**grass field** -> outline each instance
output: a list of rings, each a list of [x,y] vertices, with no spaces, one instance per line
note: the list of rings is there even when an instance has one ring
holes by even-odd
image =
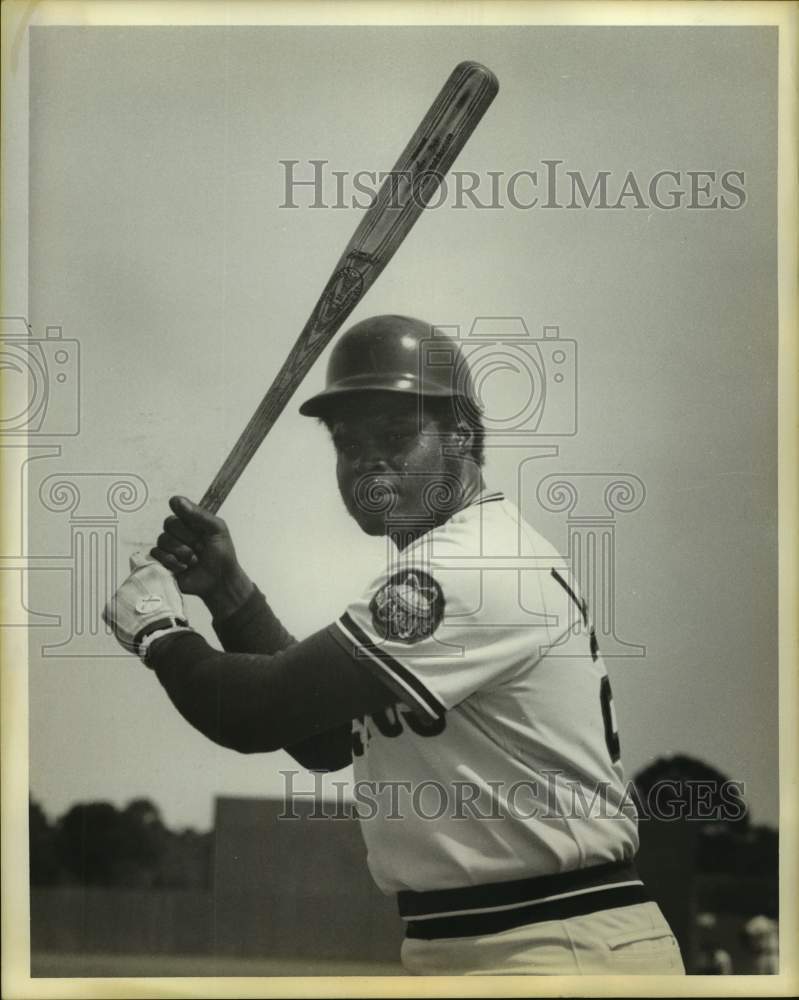
[[[163,977],[176,976],[218,977],[249,976],[400,976],[405,974],[400,963],[377,963],[298,958],[244,958],[195,955],[150,955],[82,954],[39,952],[31,955],[31,976],[50,978],[124,977]]]

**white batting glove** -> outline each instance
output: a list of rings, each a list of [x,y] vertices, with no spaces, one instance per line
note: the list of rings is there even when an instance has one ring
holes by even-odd
[[[182,596],[173,575],[156,561],[140,551],[130,557],[131,574],[122,584],[106,605],[102,618],[113,630],[117,639],[125,649],[145,659],[150,643],[163,635],[179,631],[191,631],[186,618]]]

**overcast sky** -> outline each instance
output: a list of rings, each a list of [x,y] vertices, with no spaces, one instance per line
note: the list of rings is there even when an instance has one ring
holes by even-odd
[[[30,316],[36,336],[55,323],[80,344],[81,434],[61,440],[62,454],[29,465],[32,552],[60,557],[70,553],[70,514],[43,508],[38,486],[53,473],[130,474],[145,481],[149,498],[138,510],[118,514],[119,559],[155,540],[171,493],[199,498],[282,362],[362,213],[357,207],[310,209],[307,188],[296,192],[297,209],[285,208],[285,159],[307,178],[310,159],[327,159],[329,172],[352,172],[389,169],[456,61],[469,58],[488,64],[500,78],[501,92],[455,167],[475,172],[488,198],[489,171],[500,172],[500,209],[442,207],[426,212],[352,319],[396,311],[468,330],[476,316],[522,317],[536,337],[549,324],[576,345],[577,434],[540,442],[559,445],[559,454],[535,458],[533,448],[488,448],[487,478],[565,553],[567,515],[544,510],[536,497],[539,480],[554,474],[635,475],[647,491],[640,509],[617,516],[615,542],[616,635],[647,650],[645,656],[608,660],[628,774],[666,753],[691,753],[743,783],[756,822],[777,819],[776,328],[776,33],[774,29],[566,28],[34,28],[31,33]],[[62,560],[31,574],[31,606],[63,617],[62,627],[32,630],[30,788],[52,816],[78,800],[153,797],[170,823],[208,826],[215,794],[279,795],[284,754],[243,758],[208,743],[176,714],[154,677],[105,638],[94,639],[91,656],[41,656],[41,646],[67,641],[74,584]],[[383,543],[361,536],[336,495],[332,452],[323,430],[297,414],[298,403],[324,383],[322,357],[223,508],[243,563],[298,638],[335,618],[384,559]],[[617,210],[514,208],[507,179],[520,170],[545,175],[547,159],[591,182],[606,170],[613,203],[629,171],[642,192]],[[674,211],[654,205],[647,186],[660,170],[680,173],[657,190],[684,192]],[[716,172],[707,194],[692,191],[688,171]],[[487,402],[501,409],[505,391],[487,384]],[[723,194],[731,208],[690,208]],[[336,200],[332,174],[326,173],[325,201]],[[189,614],[206,630],[207,620],[192,601]],[[536,193],[520,179],[517,202]]]

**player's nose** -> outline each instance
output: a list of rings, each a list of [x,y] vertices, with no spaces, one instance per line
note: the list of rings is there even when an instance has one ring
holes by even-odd
[[[357,458],[357,471],[362,475],[369,475],[382,473],[387,471],[389,467],[384,450],[377,441],[364,441]]]

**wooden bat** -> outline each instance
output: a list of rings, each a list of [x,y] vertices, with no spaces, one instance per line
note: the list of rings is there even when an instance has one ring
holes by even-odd
[[[300,335],[273,382],[200,502],[203,508],[215,514],[316,359],[383,270],[436,191],[498,91],[498,81],[492,72],[475,61],[458,63],[362,218]]]

